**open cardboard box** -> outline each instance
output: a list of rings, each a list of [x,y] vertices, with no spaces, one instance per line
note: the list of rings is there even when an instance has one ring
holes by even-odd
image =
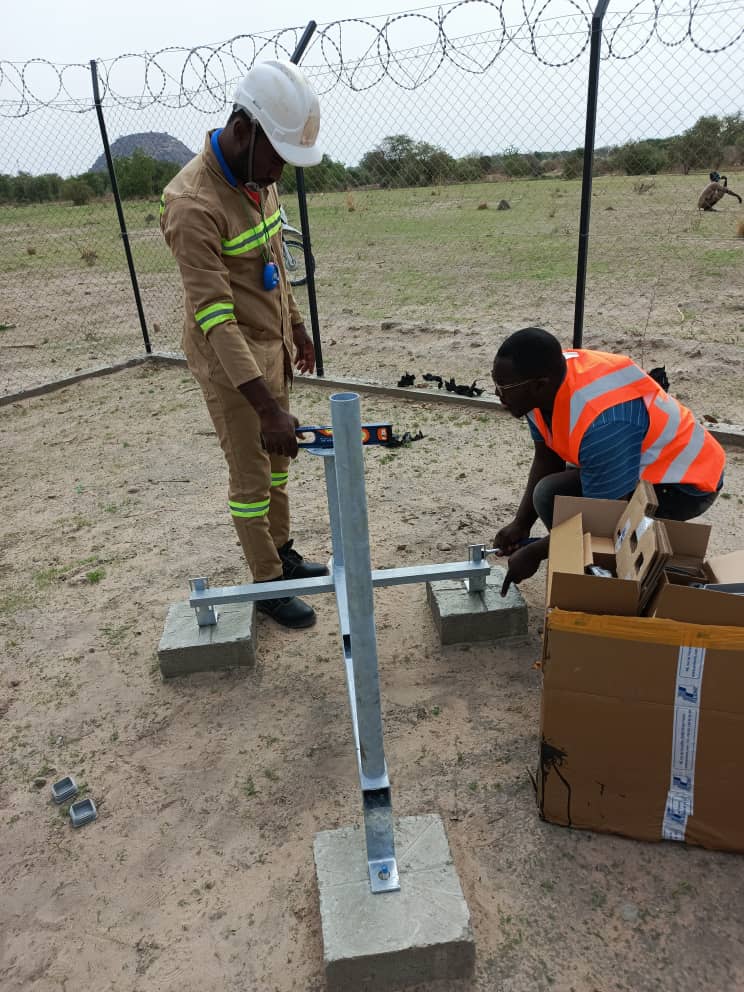
[[[637,580],[601,577],[585,574],[585,566],[592,563],[615,570],[615,536],[618,524],[628,505],[623,501],[557,496],[554,505],[554,525],[551,532],[548,565],[547,607],[624,616],[638,615],[641,589]],[[648,615],[681,620],[693,620],[687,610],[694,597],[696,604],[694,622],[701,623],[744,625],[744,598],[691,587],[692,582],[744,582],[744,550],[706,560],[706,555],[711,529],[709,524],[663,520],[672,553],[658,590],[647,611]],[[726,607],[720,597],[725,597]]]
[[[618,526],[628,507],[626,501],[557,496],[554,505],[554,523],[551,531],[548,571],[547,607],[587,612],[631,616],[640,613],[643,590],[641,580],[634,578],[609,578],[585,574],[586,565],[593,563],[614,571],[616,566],[615,546]],[[670,565],[678,558],[686,563],[691,558],[702,564],[710,533],[710,525],[663,521],[665,533],[671,547]]]
[[[557,496],[551,533],[544,649],[540,763],[536,773],[537,799],[542,817],[551,823],[620,834],[646,840],[682,840],[712,848],[744,852],[744,749],[744,597],[692,587],[691,582],[734,582],[744,580],[744,552],[705,559],[711,528],[708,524],[664,521],[673,556],[658,587],[645,616],[638,616],[640,584],[633,580],[586,575],[584,570],[589,561],[613,569],[616,530],[627,503]]]
[[[701,577],[691,580],[670,572],[665,574],[647,611],[649,616],[699,624],[739,626],[744,626],[744,597],[718,591],[702,589],[691,585],[689,581],[698,581],[712,583],[734,583],[744,581],[744,551],[737,551],[729,554],[701,560]]]

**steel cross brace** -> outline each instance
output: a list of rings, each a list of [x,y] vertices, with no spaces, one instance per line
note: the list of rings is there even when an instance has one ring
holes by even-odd
[[[189,603],[195,610],[199,626],[217,624],[216,605],[290,596],[335,592],[363,805],[369,877],[372,892],[398,891],[400,884],[395,851],[390,784],[384,754],[373,596],[373,587],[460,578],[464,578],[470,593],[483,592],[490,569],[485,557],[489,550],[482,543],[469,546],[469,561],[379,570],[371,570],[359,396],[353,392],[331,395],[333,446],[306,449],[324,460],[328,505],[333,553],[328,576],[306,579],[210,588],[206,578],[191,579]]]

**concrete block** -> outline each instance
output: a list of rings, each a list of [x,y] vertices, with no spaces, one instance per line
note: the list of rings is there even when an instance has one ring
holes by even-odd
[[[528,618],[527,605],[519,589],[512,583],[506,596],[502,598],[500,592],[507,571],[502,566],[494,566],[487,578],[486,588],[483,592],[469,593],[464,580],[446,580],[427,583],[427,598],[439,636],[441,644],[467,643],[489,641],[526,634]]]
[[[723,446],[744,447],[744,426],[720,422],[716,424],[705,423],[705,427]]]
[[[250,667],[255,664],[256,646],[255,603],[229,604],[217,607],[218,621],[216,625],[198,627],[195,612],[186,601],[170,605],[158,650],[158,657],[163,678],[203,671],[210,671],[236,667]]]
[[[401,889],[396,892],[372,894],[369,883],[364,830],[359,826],[318,833],[315,838],[314,851],[319,892],[326,978],[329,992],[379,992],[437,980],[466,978],[472,974],[476,954],[469,913],[452,859],[442,821],[438,814],[398,818],[395,822],[395,839]]]

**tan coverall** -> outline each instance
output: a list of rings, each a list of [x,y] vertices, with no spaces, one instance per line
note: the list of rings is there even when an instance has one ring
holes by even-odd
[[[261,445],[259,417],[237,387],[260,376],[284,409],[289,409],[288,391],[291,384],[294,347],[291,328],[302,321],[287,280],[282,253],[278,195],[275,185],[262,192],[263,212],[240,186],[232,186],[223,172],[207,137],[203,150],[177,174],[164,191],[161,203],[161,231],[179,266],[184,286],[186,315],[182,344],[190,369],[200,385],[229,469],[228,505],[245,556],[256,582],[281,577],[283,566],[276,550],[290,539],[290,518],[287,482],[290,458],[267,454]],[[264,256],[278,265],[280,282],[272,291],[263,289]]]

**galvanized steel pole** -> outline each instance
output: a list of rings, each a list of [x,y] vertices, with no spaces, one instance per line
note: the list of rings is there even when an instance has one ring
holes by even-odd
[[[336,475],[341,484],[338,488],[338,508],[347,596],[350,645],[354,669],[354,682],[359,735],[361,769],[364,777],[370,780],[386,780],[375,624],[367,509],[361,436],[362,431],[359,396],[354,393],[333,394],[330,401]]]

